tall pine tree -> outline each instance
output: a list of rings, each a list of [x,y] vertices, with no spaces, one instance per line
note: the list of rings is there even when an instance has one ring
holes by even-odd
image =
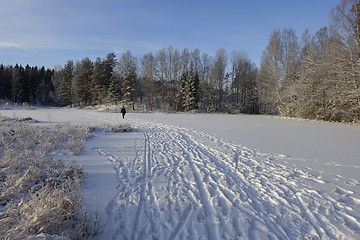
[[[91,86],[91,90],[93,98],[93,103],[97,103],[100,104],[107,100],[108,96],[108,90],[112,81],[114,81],[114,68],[116,64],[115,54],[113,53],[109,53],[106,58],[107,59],[102,60],[99,58],[97,58],[94,64],[93,76],[92,79]]]
[[[92,79],[93,71],[93,62],[88,58],[84,58],[81,62],[77,63],[76,66],[74,73],[74,80],[77,86],[76,87],[78,100],[81,105],[86,105],[90,104],[91,100],[91,94],[90,87]]]
[[[100,104],[105,94],[105,89],[103,81],[103,67],[102,60],[98,57],[94,63],[93,76],[92,74],[91,90],[92,100],[94,104],[98,103]]]
[[[72,87],[72,83],[73,75],[74,65],[72,60],[69,60],[62,71],[62,77],[59,88],[59,93],[60,105],[62,106],[66,106],[72,104],[72,93],[71,95]]]
[[[118,62],[118,69],[120,77],[122,80],[122,90],[124,99],[130,102],[133,102],[134,100],[135,87],[137,79],[137,60],[136,58],[132,56],[130,50],[125,53],[124,52]]]

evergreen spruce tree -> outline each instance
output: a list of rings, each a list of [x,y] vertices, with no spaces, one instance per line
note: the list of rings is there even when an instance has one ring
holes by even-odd
[[[21,103],[25,103],[23,102],[29,103],[30,97],[30,86],[35,79],[31,79],[30,76],[31,68],[28,64],[24,67],[26,68],[22,68],[20,65],[21,71],[21,76],[22,74],[21,80],[19,84],[19,86],[21,90],[21,96],[19,96],[19,99]]]
[[[114,68],[116,64],[115,54],[113,53],[109,53],[108,55],[107,53],[106,59],[102,61],[103,69],[103,74],[102,78],[104,86],[106,93],[110,85],[113,81],[114,75]]]
[[[91,86],[91,90],[93,98],[93,103],[101,104],[102,102],[107,101],[108,95],[108,89],[112,81],[114,81],[114,68],[116,64],[115,54],[113,53],[109,53],[106,58],[107,59],[102,60],[99,58],[97,58],[94,64],[93,76],[92,79]]]
[[[51,80],[54,73],[54,70],[50,69],[47,69],[45,72],[43,79],[42,77],[42,82],[45,83],[37,88],[37,92],[41,92],[44,94],[37,94],[37,96],[41,96],[41,99],[36,101],[39,101],[41,104],[48,105],[53,103],[52,96],[52,95],[54,91],[54,87]]]
[[[124,98],[128,101],[130,102],[134,101],[134,91],[136,80],[136,76],[135,69],[132,70],[126,74],[123,80],[123,85],[122,83],[123,88],[122,90],[124,94]]]
[[[187,71],[185,84],[184,88],[183,92],[184,90],[183,98],[184,96],[184,110],[186,111],[190,111],[191,109],[191,104],[193,100],[193,97],[191,93],[192,83],[192,66],[191,64],[190,71]]]
[[[5,73],[5,69],[2,63],[0,66],[0,84],[2,87],[0,89],[0,99],[4,99],[6,95],[6,91],[7,89],[5,88],[7,81],[6,83]]]
[[[177,98],[177,111],[185,111],[186,92],[186,89],[188,74],[187,70],[186,72],[183,72],[180,81],[180,90],[178,91]]]
[[[39,102],[38,98],[40,98],[39,94],[37,93],[37,89],[43,79],[43,77],[39,71],[39,69],[35,66],[36,67],[32,67],[28,76],[29,80],[29,87],[30,91],[29,102],[32,103]],[[45,69],[44,70],[45,72]]]
[[[91,92],[90,88],[92,79],[93,71],[93,65],[92,61],[88,58],[84,58],[80,63],[77,63],[76,68],[74,75],[75,82],[77,86],[76,87],[79,104],[88,105],[91,101]]]
[[[54,73],[54,71],[49,69],[45,70],[45,69],[46,68],[42,67],[39,72],[37,81],[39,81],[35,91],[36,98],[36,102],[41,104],[42,105],[48,105],[52,103],[53,103],[53,101],[51,97],[51,93],[54,91],[54,87],[51,80],[52,76]]]
[[[98,57],[94,63],[94,67],[93,72],[91,86],[90,85],[91,90],[92,100],[94,104],[100,104],[104,94],[104,86],[102,77],[103,75],[103,67],[101,59]]]
[[[197,71],[194,71],[191,76],[190,88],[190,92],[189,94],[191,97],[190,106],[190,110],[196,110],[199,108],[200,92],[199,84],[200,86],[199,73],[198,75]]]
[[[134,101],[135,93],[135,88],[137,81],[137,60],[136,58],[132,56],[130,51],[125,52],[127,53],[123,53],[117,64],[117,67],[120,79],[122,80],[122,89],[123,96],[127,101],[132,102]]]
[[[10,99],[11,97],[11,72],[10,67],[5,67],[2,63],[0,66],[0,99]]]
[[[62,78],[60,84],[59,90],[60,94],[59,96],[60,100],[60,105],[62,106],[66,106],[72,104],[71,91],[72,81],[73,75],[74,65],[72,60],[69,60],[62,71],[63,71]]]
[[[22,76],[22,67],[17,64],[16,65],[16,66],[12,68],[11,69],[11,77],[12,87],[11,94],[13,103],[14,102],[20,102],[21,92],[22,92],[21,88]]]
[[[197,72],[193,67],[193,63],[191,63],[190,66],[190,70],[186,70],[182,75],[180,83],[180,91],[179,91],[177,99],[178,99],[177,106],[178,111],[189,111],[193,110],[198,109],[199,101],[200,98],[199,87],[200,82],[198,73]]]
[[[107,98],[107,102],[110,103],[116,103],[118,99],[119,95],[118,97],[116,85],[115,78],[112,78],[108,89]]]

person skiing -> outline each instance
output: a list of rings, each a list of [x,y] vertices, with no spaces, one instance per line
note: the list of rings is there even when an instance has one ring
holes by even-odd
[[[123,119],[124,119],[126,112],[126,110],[124,106],[123,106],[121,110],[122,115]]]

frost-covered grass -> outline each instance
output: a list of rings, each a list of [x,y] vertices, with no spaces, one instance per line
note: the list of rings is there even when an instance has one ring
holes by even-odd
[[[66,125],[37,126],[31,123],[31,119],[14,119],[2,117],[0,121],[0,239],[21,239],[38,236],[65,236],[72,239],[81,239],[95,235],[99,228],[99,223],[96,217],[87,215],[80,194],[80,189],[84,176],[81,166],[72,165],[54,157],[61,151],[70,151],[75,154],[81,153],[85,142],[91,135],[89,127]]]
[[[91,126],[90,129],[92,132],[95,131],[102,131],[106,133],[117,133],[128,132],[133,131],[132,127],[127,123],[123,124],[104,124],[96,126]]]
[[[109,103],[105,104],[100,104],[92,106],[86,106],[85,109],[90,110],[96,110],[102,112],[116,113],[120,113],[123,106],[125,107],[128,113],[141,112],[147,112],[150,110],[148,109],[147,109],[145,104],[135,103],[130,103],[125,101],[114,104]]]

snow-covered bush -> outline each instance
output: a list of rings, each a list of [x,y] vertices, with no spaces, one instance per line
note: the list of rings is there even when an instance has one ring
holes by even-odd
[[[57,125],[42,127],[28,124],[18,120],[0,118],[0,239],[22,239],[46,234],[50,236],[64,236],[74,239],[82,239],[94,235],[98,229],[99,223],[95,216],[88,216],[83,206],[80,194],[80,188],[84,175],[81,166],[76,166],[69,163],[64,164],[61,160],[53,158],[60,151],[71,150],[75,155],[80,153],[87,138],[91,136],[90,129],[83,126]]]
[[[107,124],[98,126],[91,127],[91,131],[103,131],[107,133],[115,133],[128,132],[133,131],[132,127],[127,123],[124,124],[112,125]]]

